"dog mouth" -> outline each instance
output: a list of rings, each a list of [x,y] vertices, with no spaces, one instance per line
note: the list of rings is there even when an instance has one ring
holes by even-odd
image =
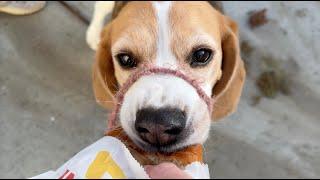
[[[156,153],[166,154],[175,152],[181,149],[183,148],[181,147],[179,148],[175,146],[175,143],[170,144],[166,145],[154,145],[147,143],[143,143],[136,141],[133,142],[141,149],[147,152]]]

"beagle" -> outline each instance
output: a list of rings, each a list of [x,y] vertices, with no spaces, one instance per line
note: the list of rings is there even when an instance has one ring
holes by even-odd
[[[108,109],[117,109],[113,114],[114,121],[120,126],[136,146],[146,152],[172,153],[195,144],[203,144],[208,137],[211,122],[219,120],[235,111],[240,98],[245,78],[245,71],[243,62],[240,56],[237,24],[232,20],[215,9],[207,1],[185,2],[157,1],[153,2],[135,1],[131,2],[96,2],[92,21],[87,32],[87,41],[91,48],[97,50],[95,62],[93,68],[93,86],[96,100],[99,104]],[[104,18],[113,10],[111,22],[104,24]]]

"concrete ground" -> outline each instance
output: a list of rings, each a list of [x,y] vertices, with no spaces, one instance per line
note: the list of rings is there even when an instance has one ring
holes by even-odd
[[[252,48],[251,52],[243,52],[242,56],[247,63],[248,76],[238,112],[222,121],[213,125],[210,137],[205,148],[205,156],[213,178],[314,178],[320,176],[320,75],[320,48],[320,2],[223,2],[226,13],[239,23],[241,42],[247,41]],[[85,44],[86,25],[68,11],[59,2],[49,2],[45,10],[33,15],[20,17],[0,14],[0,160],[0,178],[27,178],[58,167],[76,153],[102,136],[106,125],[107,112],[95,103],[91,85],[91,67],[95,53]],[[280,94],[273,98],[262,97],[260,101],[254,102],[261,94],[255,84],[256,79],[268,66],[266,59],[276,60],[277,67],[281,72],[285,72],[290,80],[290,93]],[[266,8],[269,22],[258,28],[250,29],[247,23],[248,11]],[[90,19],[93,2],[72,3],[81,10],[86,17]]]

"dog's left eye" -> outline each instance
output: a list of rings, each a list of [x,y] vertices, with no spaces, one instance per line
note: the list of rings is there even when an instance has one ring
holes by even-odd
[[[212,50],[205,48],[201,48],[196,50],[192,53],[191,58],[190,65],[193,67],[199,66],[203,66],[209,63],[212,58]]]
[[[116,57],[120,65],[124,68],[132,68],[137,66],[137,64],[134,58],[128,54],[124,53],[120,53],[122,54],[118,54]]]

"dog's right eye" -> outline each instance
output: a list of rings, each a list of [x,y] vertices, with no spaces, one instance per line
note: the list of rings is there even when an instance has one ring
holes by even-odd
[[[130,55],[125,53],[120,53],[122,54],[118,54],[116,57],[120,65],[124,68],[132,68],[137,66],[137,64],[134,58]]]

